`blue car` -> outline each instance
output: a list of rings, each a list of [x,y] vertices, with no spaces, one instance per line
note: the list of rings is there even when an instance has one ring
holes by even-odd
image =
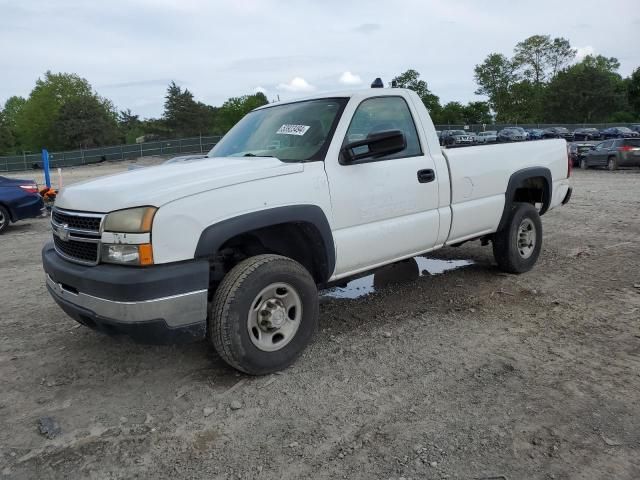
[[[29,218],[37,217],[42,215],[45,209],[43,200],[38,191],[38,187],[33,181],[25,180],[12,179],[4,177],[0,177],[0,235],[8,228],[10,223]]]

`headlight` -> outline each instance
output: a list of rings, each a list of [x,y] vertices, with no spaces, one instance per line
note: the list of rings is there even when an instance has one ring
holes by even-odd
[[[102,244],[101,257],[102,262],[119,264],[140,266],[151,265],[154,263],[153,258],[153,253],[151,244],[142,244],[138,245],[130,244]]]
[[[123,233],[143,233],[150,232],[154,215],[158,208],[152,207],[140,207],[112,212],[106,216],[104,227],[104,231]]]
[[[138,207],[112,212],[107,215],[104,222],[101,251],[101,260],[106,263],[141,266],[154,264],[150,234],[154,216],[158,208],[153,207]]]

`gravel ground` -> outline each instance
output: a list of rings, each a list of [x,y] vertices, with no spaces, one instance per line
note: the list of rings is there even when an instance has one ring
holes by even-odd
[[[206,342],[180,346],[140,346],[124,338],[109,338],[73,323],[54,303],[45,289],[38,252],[50,234],[46,218],[15,224],[0,241],[0,478],[54,478],[367,479],[639,479],[640,471],[640,170],[619,172],[579,171],[574,173],[574,197],[569,205],[544,215],[545,242],[541,259],[534,271],[520,276],[501,274],[494,265],[490,249],[475,243],[434,252],[430,259],[470,261],[474,263],[437,274],[439,266],[419,277],[412,264],[379,273],[370,286],[352,285],[352,295],[323,295],[321,305],[321,327],[315,342],[295,365],[278,375],[257,378],[240,375],[225,365]],[[63,172],[66,183],[127,168],[125,164],[106,164]],[[423,265],[465,265],[432,261]]]

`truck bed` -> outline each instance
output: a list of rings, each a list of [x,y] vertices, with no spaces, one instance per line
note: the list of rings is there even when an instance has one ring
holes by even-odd
[[[506,191],[509,179],[514,172],[533,167],[546,168],[550,171],[552,179],[552,196],[550,208],[557,206],[563,199],[568,187],[566,183],[568,163],[566,141],[561,139],[541,140],[543,141],[489,145],[443,150],[442,152],[447,161],[451,180],[451,196],[452,224],[447,244],[459,242],[479,234],[490,233],[496,230],[503,211]]]

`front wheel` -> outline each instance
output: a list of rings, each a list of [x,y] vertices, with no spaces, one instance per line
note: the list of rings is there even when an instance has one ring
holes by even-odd
[[[248,258],[237,265],[226,275],[216,291],[209,312],[209,336],[216,350],[225,362],[243,372],[254,375],[262,375],[282,370],[294,362],[311,340],[317,328],[319,312],[317,288],[314,279],[302,265],[289,258],[277,255],[267,254]]]
[[[609,171],[613,171],[617,170],[617,162],[615,157],[610,157],[608,160],[607,167]]]
[[[541,251],[542,241],[542,225],[538,212],[532,205],[525,203],[514,203],[510,212],[507,224],[504,228],[494,234],[493,243],[493,249],[494,257],[500,269],[509,273],[519,274],[531,270],[537,261]]]
[[[584,170],[588,169],[588,164],[586,159],[584,158],[583,157],[580,161],[580,168]]]

